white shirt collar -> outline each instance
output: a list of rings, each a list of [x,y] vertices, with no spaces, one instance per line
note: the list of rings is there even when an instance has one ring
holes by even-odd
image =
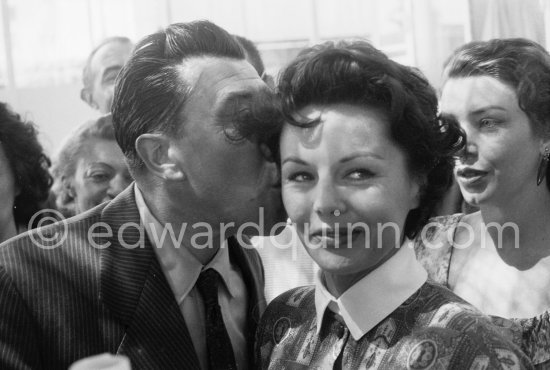
[[[323,283],[322,270],[315,275],[315,302],[317,321],[317,333],[319,333],[326,308],[342,316],[354,339],[358,340],[394,311],[425,283],[427,279],[427,273],[416,259],[412,243],[407,239],[398,252],[389,259],[382,265],[370,273],[347,290],[337,299],[330,294]]]
[[[134,184],[134,189],[136,202],[142,223],[155,252],[160,265],[179,305],[182,303],[194,286],[198,278],[200,273],[203,269],[214,268],[221,276],[226,288],[231,296],[234,297],[236,293],[229,283],[229,276],[230,264],[227,239],[225,240],[218,251],[207,265],[203,266],[187,248],[183,247],[178,243],[178,239],[181,240],[179,228],[171,224],[172,229],[165,228],[155,217],[148,208],[138,187]],[[182,232],[189,229],[184,228]],[[173,229],[173,233],[169,232]]]

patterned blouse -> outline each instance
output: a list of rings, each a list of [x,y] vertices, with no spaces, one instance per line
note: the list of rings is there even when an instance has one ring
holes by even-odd
[[[464,214],[457,214],[448,216],[442,216],[431,219],[425,234],[425,241],[433,247],[426,247],[419,236],[414,242],[417,259],[424,267],[428,272],[429,278],[436,282],[448,287],[448,282],[450,263],[452,255],[453,246],[449,241],[454,240],[454,236],[456,228]],[[536,369],[550,369],[550,312],[548,311],[536,317],[527,319],[511,319],[520,326],[513,326],[510,330],[515,330],[520,327],[522,340],[520,344],[523,350],[531,359]],[[494,316],[492,318],[493,322],[499,325],[509,320]]]
[[[281,295],[271,302],[260,321],[256,339],[255,357],[261,369],[426,369],[532,369],[530,361],[520,349],[512,343],[510,335],[519,334],[506,327],[493,325],[489,317],[483,314],[441,285],[428,281],[398,308],[358,340],[354,340],[342,319],[328,309],[325,313],[318,336],[315,306],[315,291],[313,286],[296,288]]]

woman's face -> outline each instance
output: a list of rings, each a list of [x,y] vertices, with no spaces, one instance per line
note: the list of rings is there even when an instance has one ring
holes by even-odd
[[[396,251],[403,238],[405,219],[410,210],[418,207],[419,185],[409,172],[404,153],[389,136],[389,123],[379,111],[346,104],[324,106],[309,105],[297,113],[308,118],[320,118],[320,125],[307,129],[286,125],[281,136],[282,192],[285,208],[309,254],[325,273],[344,275],[356,280],[364,276]]]
[[[13,207],[15,198],[17,195],[17,189],[11,167],[5,153],[2,143],[0,141],[0,218],[0,222],[2,225],[13,224]]]
[[[465,199],[468,203],[476,205],[490,204],[494,205],[507,204],[512,199],[536,188],[536,179],[540,156],[544,149],[544,141],[536,135],[526,114],[520,109],[517,96],[514,89],[494,78],[485,76],[454,78],[448,80],[443,87],[440,105],[441,113],[444,119],[457,121],[467,135],[467,143],[464,154],[455,166],[455,175]]]
[[[105,201],[112,199],[130,184],[132,180],[127,167],[125,163],[123,153],[115,141],[99,139],[94,139],[86,143],[86,148],[77,160],[75,174],[72,180],[72,189],[75,200],[76,213],[80,213],[92,208]]]

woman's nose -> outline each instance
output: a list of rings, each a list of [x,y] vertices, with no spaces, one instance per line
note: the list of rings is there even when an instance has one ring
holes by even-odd
[[[320,216],[339,216],[346,211],[346,207],[340,196],[338,188],[330,181],[318,181],[318,188],[315,195],[314,207],[314,211]]]
[[[130,183],[127,179],[126,177],[121,174],[118,174],[112,178],[109,184],[108,193],[109,196],[113,197],[113,198],[124,190]]]

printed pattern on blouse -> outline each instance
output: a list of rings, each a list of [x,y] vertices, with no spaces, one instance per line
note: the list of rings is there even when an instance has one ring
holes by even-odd
[[[414,246],[417,259],[427,271],[429,279],[448,287],[449,264],[451,260],[455,231],[464,214],[455,214],[455,215],[435,217],[430,220],[424,232],[424,236],[419,235],[414,241]],[[501,327],[503,332],[508,332],[509,338],[519,345],[524,352],[529,356],[536,369],[550,369],[550,313],[547,311],[533,318],[517,319],[505,319],[500,317],[490,316],[496,326]]]
[[[456,228],[464,214],[456,214],[449,216],[443,216],[432,218],[421,233],[414,239],[413,243],[417,259],[423,267],[427,270],[429,278],[438,283],[447,286],[448,275],[452,251],[452,247]]]
[[[314,297],[314,286],[297,288],[280,295],[269,305],[261,320],[256,337],[255,357],[261,369],[277,370],[282,369],[415,369],[529,369],[533,367],[522,351],[503,335],[502,328],[492,325],[490,319],[448,290],[432,282],[427,282],[403,304],[356,342],[340,317],[327,310],[318,336],[317,331]]]

